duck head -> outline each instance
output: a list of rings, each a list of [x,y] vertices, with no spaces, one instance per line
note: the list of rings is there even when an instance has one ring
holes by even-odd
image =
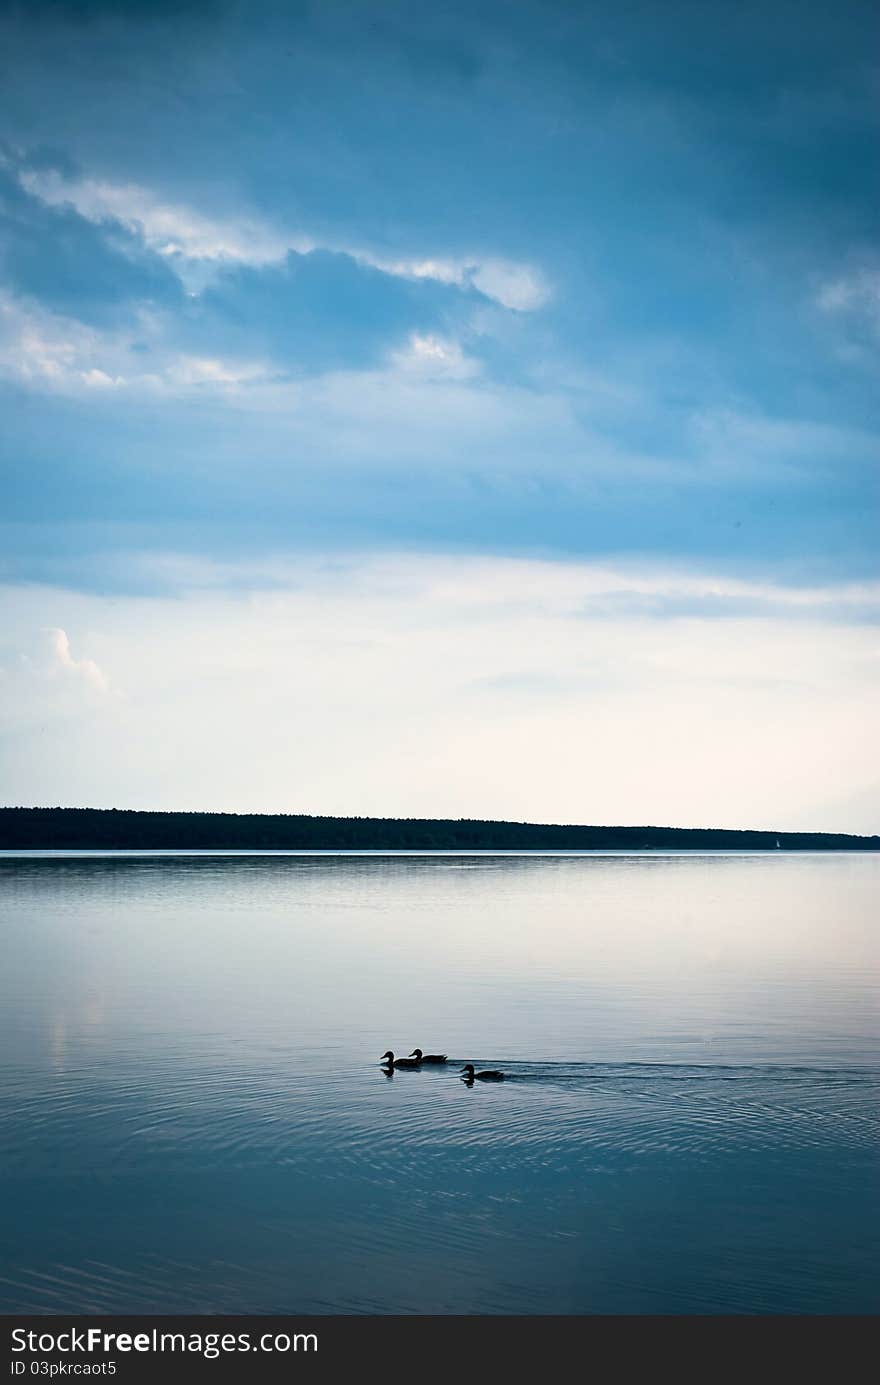
[[[394,1056],[393,1052],[389,1050],[380,1058],[380,1062],[393,1064],[394,1060]]]
[[[461,1072],[466,1078],[473,1079],[475,1069],[473,1064],[468,1063],[462,1067]]]
[[[421,1049],[416,1048],[411,1053],[410,1057],[414,1057],[418,1060],[421,1061],[423,1054]]]

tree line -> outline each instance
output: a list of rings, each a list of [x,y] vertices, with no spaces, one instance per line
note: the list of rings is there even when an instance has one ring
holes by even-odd
[[[52,807],[42,808],[0,807],[0,849],[101,849],[412,850],[629,850],[648,849],[773,850],[777,848],[792,850],[880,850],[880,837],[833,833],[642,826],[636,827],[544,824],[466,819],[425,819],[150,811]]]

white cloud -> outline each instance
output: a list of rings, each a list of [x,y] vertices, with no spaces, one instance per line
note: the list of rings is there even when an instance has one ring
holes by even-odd
[[[230,394],[261,381],[271,381],[278,373],[265,363],[177,353],[162,342],[161,326],[145,317],[134,331],[97,330],[74,319],[55,314],[32,302],[25,303],[0,294],[0,374],[31,386],[62,393],[103,395],[127,390],[151,395],[186,394],[210,388]],[[146,355],[133,348],[146,336],[151,338],[151,349]]]
[[[19,173],[19,180],[27,192],[52,207],[72,206],[83,218],[94,223],[115,221],[140,238],[154,252],[172,259],[178,257],[194,260],[242,262],[254,265],[263,265],[283,260],[289,248],[304,251],[314,248],[311,242],[292,242],[256,221],[208,218],[189,208],[163,202],[147,189],[137,184],[118,184],[92,179],[68,179],[56,171],[24,171]]]
[[[396,277],[431,280],[463,288],[472,287],[501,306],[525,313],[542,307],[550,297],[549,284],[536,267],[492,256],[390,258],[360,245],[280,231],[256,219],[207,216],[191,208],[166,202],[148,189],[136,184],[118,184],[96,179],[68,179],[56,171],[21,170],[18,178],[27,192],[52,207],[70,206],[92,223],[116,222],[141,239],[148,248],[168,259],[189,283],[189,270],[198,266],[241,263],[258,267],[282,262],[290,250],[303,255],[319,248],[348,254],[359,263]]]
[[[534,311],[546,304],[552,295],[549,286],[541,272],[531,266],[493,258],[476,259],[388,260],[355,251],[355,258],[387,273],[414,279],[426,278],[465,288],[471,286],[503,307],[522,312]]]
[[[98,333],[78,322],[62,318],[32,305],[27,307],[6,296],[0,296],[0,372],[24,382],[60,389],[73,386],[78,388],[105,387],[116,382],[117,377],[106,369],[105,339]]]
[[[213,385],[226,386],[244,385],[269,378],[272,372],[264,365],[252,362],[238,362],[220,359],[184,355],[172,359],[165,371],[165,377],[168,381],[185,386]]]
[[[50,655],[50,670],[81,679],[92,688],[101,692],[108,691],[109,685],[105,674],[93,660],[86,658],[77,659],[73,657],[69,637],[64,629],[57,627],[49,627],[45,632],[48,638]]]
[[[550,290],[546,281],[538,271],[529,266],[500,260],[488,259],[477,265],[472,274],[472,282],[481,293],[506,307],[526,312],[536,310],[545,304],[550,296]]]
[[[55,602],[18,605],[15,597],[5,605],[3,634],[0,640],[0,742],[6,734],[25,744],[30,736],[35,736],[38,744],[47,728],[55,728],[62,737],[69,737],[74,723],[74,735],[95,716],[102,716],[118,702],[118,696],[101,666],[92,658],[75,654],[67,630],[59,626],[41,626],[39,620],[58,608]],[[2,757],[0,753],[0,777],[2,773]]]
[[[467,356],[459,342],[432,334],[412,333],[405,348],[392,354],[392,364],[401,371],[416,374],[426,378],[468,379],[479,373],[479,362]]]

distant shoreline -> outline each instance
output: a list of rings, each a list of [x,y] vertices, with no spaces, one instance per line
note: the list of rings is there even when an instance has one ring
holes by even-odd
[[[596,851],[685,850],[812,851],[823,850],[880,851],[880,835],[706,828],[626,827],[529,823],[467,819],[412,819],[149,811],[83,808],[36,808],[0,807],[0,850],[23,850],[372,851]]]

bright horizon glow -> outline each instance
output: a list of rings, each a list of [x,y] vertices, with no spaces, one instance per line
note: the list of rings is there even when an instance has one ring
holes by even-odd
[[[880,659],[876,636],[880,586],[806,590],[710,579],[704,575],[506,560],[351,557],[347,562],[307,561],[274,569],[274,585],[192,568],[184,595],[112,598],[34,588],[5,595],[17,608],[20,646],[47,603],[66,621],[62,631],[45,632],[5,673],[6,802],[80,806],[400,817],[463,817],[554,822],[872,832],[876,786],[865,744]],[[827,785],[847,785],[833,800]]]

